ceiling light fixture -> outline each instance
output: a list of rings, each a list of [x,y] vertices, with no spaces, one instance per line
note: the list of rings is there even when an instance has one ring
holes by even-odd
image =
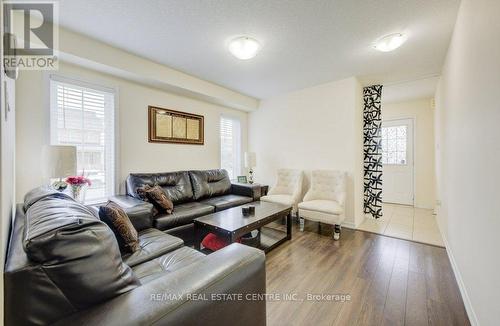
[[[405,35],[401,33],[395,33],[393,34],[387,35],[381,38],[375,43],[374,48],[379,51],[384,52],[389,52],[394,50],[400,47],[407,39],[406,35]]]
[[[260,48],[260,45],[258,41],[252,38],[245,36],[241,36],[243,37],[238,37],[230,41],[228,48],[231,53],[237,58],[243,60],[251,59],[256,55]]]

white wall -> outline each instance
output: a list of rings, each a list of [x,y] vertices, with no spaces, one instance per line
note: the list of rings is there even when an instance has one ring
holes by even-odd
[[[8,234],[10,230],[11,219],[15,211],[15,184],[14,180],[15,174],[15,81],[7,77],[4,72],[3,59],[3,50],[0,50],[0,143],[0,239],[0,272],[3,276],[6,250],[8,245]],[[0,325],[4,325],[4,281],[2,276],[0,283]],[[4,35],[3,19],[0,25],[0,35]],[[0,17],[3,17],[3,3],[1,3],[0,10]]]
[[[447,246],[472,324],[483,325],[498,325],[500,318],[500,260],[498,252],[500,247],[500,207],[498,203],[500,199],[500,100],[500,22],[498,18],[500,11],[500,0],[462,0],[455,29],[443,70],[436,97],[436,170],[438,190],[437,197],[443,203],[438,211],[438,222]]]
[[[398,119],[403,118],[412,118],[414,121],[414,170],[415,192],[415,207],[433,209],[435,205],[435,185],[434,130],[434,110],[432,104],[432,99],[420,99],[408,101],[392,103],[383,103],[382,108],[382,115],[384,120]]]
[[[356,78],[350,78],[281,95],[261,102],[259,109],[249,114],[249,148],[256,152],[257,162],[255,177],[257,182],[274,185],[277,168],[293,168],[309,171],[313,169],[336,169],[348,172],[349,176],[346,210],[347,222],[351,224],[359,224],[363,218],[362,206],[362,89]]]
[[[164,91],[135,83],[72,65],[60,63],[59,74],[110,87],[118,88],[119,96],[118,107],[119,130],[118,167],[120,174],[119,183],[122,194],[124,190],[124,180],[130,172],[161,172],[192,169],[207,169],[220,167],[219,133],[219,118],[222,113],[232,115],[241,119],[242,133],[242,151],[246,151],[247,137],[247,113],[168,93]],[[43,145],[49,143],[49,111],[47,99],[48,85],[44,73],[37,71],[21,71],[16,91],[17,103],[17,128],[16,132],[17,152],[17,198],[21,201],[26,191],[41,184],[39,161],[33,158],[39,157]],[[162,144],[148,143],[147,137],[148,133],[147,109],[149,104],[181,111],[204,115],[205,119],[205,145]]]
[[[0,84],[1,84],[0,101],[1,105],[0,116],[0,215],[0,235],[1,239],[0,244],[0,274],[4,271],[5,254],[8,242],[8,233],[10,229],[10,223],[14,212],[15,196],[15,181],[14,183],[15,172],[15,81],[5,76],[2,64],[0,73],[1,77]],[[2,277],[0,281],[0,325],[3,325],[3,310],[4,286]]]

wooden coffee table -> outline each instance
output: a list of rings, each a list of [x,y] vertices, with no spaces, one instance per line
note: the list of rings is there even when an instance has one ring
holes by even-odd
[[[201,250],[201,245],[202,237],[206,235],[206,231],[213,233],[225,239],[230,243],[234,242],[242,236],[254,230],[260,230],[260,243],[259,248],[267,252],[284,242],[292,238],[291,206],[273,203],[256,201],[243,206],[255,205],[255,214],[247,217],[242,214],[242,206],[240,206],[217,212],[212,214],[194,219],[195,243],[195,249]],[[286,216],[286,232],[274,228],[266,227],[271,222],[285,218]]]

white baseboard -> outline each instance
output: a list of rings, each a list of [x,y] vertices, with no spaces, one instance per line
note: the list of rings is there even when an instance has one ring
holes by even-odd
[[[434,206],[422,205],[416,205],[413,207],[417,208],[422,209],[434,210]]]
[[[480,326],[479,322],[473,308],[468,294],[460,272],[452,251],[447,240],[443,235],[443,232],[440,231],[452,268],[454,274],[460,291],[469,320],[472,326]]]
[[[343,222],[342,225],[342,227],[345,227],[351,229],[356,229],[355,224],[351,222]]]

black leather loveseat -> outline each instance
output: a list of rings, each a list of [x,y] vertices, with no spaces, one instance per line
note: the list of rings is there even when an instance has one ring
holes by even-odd
[[[184,245],[182,240],[153,228],[149,213],[141,208],[127,211],[132,223],[139,233],[140,249],[131,254],[121,254],[113,231],[95,215],[91,209],[76,202],[66,195],[54,191],[35,189],[26,195],[24,203],[18,205],[9,240],[4,274],[5,296],[5,325],[151,325],[227,325],[237,323],[241,325],[265,325],[265,301],[255,299],[265,294],[265,258],[262,251],[239,244],[233,244],[207,256]]]
[[[226,170],[222,169],[199,171],[183,171],[160,173],[134,173],[129,175],[126,181],[126,196],[116,196],[111,199],[124,207],[137,210],[152,210],[153,206],[140,200],[137,189],[148,185],[152,186],[157,185],[161,186],[175,206],[172,214],[161,213],[153,218],[153,227],[184,239],[187,243],[191,243],[193,238],[193,219],[218,211],[252,202],[260,199],[261,189],[260,185],[242,184],[232,184]]]

